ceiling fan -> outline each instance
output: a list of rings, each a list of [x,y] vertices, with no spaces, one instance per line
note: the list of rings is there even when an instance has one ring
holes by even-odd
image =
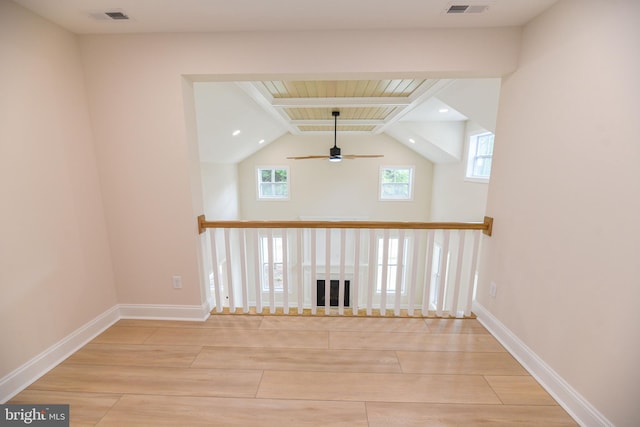
[[[339,162],[343,159],[370,158],[376,158],[383,157],[383,155],[362,155],[348,154],[342,155],[341,150],[337,145],[337,118],[341,113],[338,111],[331,111],[334,118],[334,146],[330,150],[329,155],[317,155],[303,156],[287,157],[287,159],[299,160],[314,159],[327,159],[332,162]]]

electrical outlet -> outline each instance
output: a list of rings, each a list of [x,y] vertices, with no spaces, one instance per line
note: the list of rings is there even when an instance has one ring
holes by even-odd
[[[495,282],[491,282],[490,286],[489,293],[491,297],[495,298],[497,293],[497,285]]]
[[[176,289],[181,289],[182,287],[182,280],[181,276],[173,276],[172,278],[173,288]]]

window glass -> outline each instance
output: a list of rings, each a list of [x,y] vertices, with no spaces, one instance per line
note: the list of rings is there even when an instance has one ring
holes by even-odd
[[[380,173],[380,200],[410,200],[412,197],[412,183],[413,167],[382,167]]]
[[[258,169],[258,199],[289,199],[289,182],[288,177],[289,175],[287,167],[262,167]]]
[[[489,179],[491,170],[494,141],[494,134],[490,132],[477,134],[471,136],[469,147],[469,152],[466,176],[468,178],[486,181]]]

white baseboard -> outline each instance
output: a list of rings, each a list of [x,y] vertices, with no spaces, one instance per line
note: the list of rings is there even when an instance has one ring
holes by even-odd
[[[138,304],[119,304],[120,319],[126,319],[164,320],[197,321],[204,321],[210,316],[210,310],[207,303],[200,306],[190,305],[160,305]]]
[[[209,316],[208,304],[206,303],[201,306],[171,305],[138,305],[126,304],[116,305],[70,334],[4,377],[0,379],[0,403],[4,403],[16,395],[108,328],[121,319],[175,320],[192,321],[205,321]]]
[[[574,389],[557,373],[501,322],[479,303],[474,300],[473,307],[473,312],[477,315],[477,319],[519,362],[546,390],[574,419],[580,426],[608,427],[614,425]]]
[[[0,380],[0,403],[4,403],[10,399],[68,357],[120,319],[119,308],[115,306],[76,330],[49,348],[33,358],[23,365],[7,375]]]

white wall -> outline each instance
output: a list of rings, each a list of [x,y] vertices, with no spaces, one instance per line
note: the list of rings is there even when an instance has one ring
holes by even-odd
[[[236,80],[267,75],[280,78],[300,76],[342,78],[371,76],[426,75],[437,77],[503,77],[516,69],[521,31],[516,28],[414,31],[131,35],[87,35],[79,37],[109,237],[107,241],[84,98],[82,72],[73,37],[7,1],[0,2],[0,22],[2,169],[2,212],[0,336],[15,345],[2,352],[2,373],[14,368],[116,302],[111,284],[115,278],[119,303],[198,304],[203,301],[199,288],[195,216],[201,212],[194,197],[199,171],[185,103],[185,74],[192,79]],[[564,1],[526,28],[519,70],[505,80],[501,95],[494,167],[487,212],[496,218],[494,233],[486,250],[491,256],[478,293],[481,302],[611,420],[620,426],[638,424],[638,324],[640,231],[637,220],[640,215],[639,122],[632,114],[640,110],[638,2],[606,1]],[[183,274],[183,291],[170,289],[171,274]],[[491,279],[499,285],[496,300],[487,295]],[[110,268],[108,245],[112,247],[113,274]]]
[[[202,290],[196,217],[203,212],[195,121],[188,113],[193,113],[193,88],[178,70],[183,68],[177,52],[167,55],[169,40],[161,36],[113,36],[89,36],[81,41],[98,163],[101,179],[118,296],[120,304],[161,304],[198,306],[204,303]],[[175,274],[182,277],[183,289],[173,289],[172,278]]]
[[[500,79],[485,78],[485,79],[457,79],[438,93],[437,97],[479,125],[490,131],[495,133],[496,115],[497,115],[500,89]]]
[[[415,149],[430,159],[437,163],[442,163],[459,161],[462,156],[463,146],[462,142],[464,130],[464,123],[457,121],[429,122],[418,122],[404,121],[395,125],[409,132],[408,136],[400,135],[393,131],[393,136],[406,145]],[[410,136],[415,142],[413,143],[409,141]],[[427,143],[427,146],[423,146],[422,143]]]
[[[237,164],[225,164],[201,163],[201,167],[204,208],[204,214],[208,220],[235,220],[240,219],[239,212],[239,204],[238,200],[239,196],[238,171]]]
[[[482,222],[485,214],[488,189],[489,184],[469,181],[465,179],[470,136],[486,130],[473,122],[467,120],[465,126],[463,155],[460,162],[435,164],[433,176],[433,197],[431,205],[431,221],[439,221]]]
[[[175,304],[202,304],[198,254],[200,243],[196,230],[196,218],[202,211],[192,196],[202,194],[197,188],[200,167],[193,154],[199,152],[190,128],[194,122],[185,103],[193,103],[193,95],[185,81],[235,81],[265,78],[358,78],[407,75],[453,76],[457,77],[500,76],[515,70],[520,31],[516,28],[458,30],[338,32],[179,34],[101,35],[83,35],[80,39],[107,221],[117,288],[120,303]],[[176,274],[183,276],[183,290],[172,290],[171,277]],[[426,56],[415,52],[430,52]],[[331,61],[318,59],[331,57]]]
[[[282,120],[274,120],[273,113],[268,112],[253,99],[240,84],[233,82],[195,82],[193,86],[194,102],[198,134],[200,161],[210,163],[220,163],[235,164],[252,154],[259,146],[258,141],[263,140],[268,143],[288,132]],[[237,136],[232,135],[237,130],[241,130],[241,134]],[[237,113],[242,110],[242,114]]]
[[[0,379],[116,304],[116,294],[91,129],[89,123],[83,73],[76,37],[8,1],[0,1],[0,170]]]
[[[285,135],[239,164],[240,187],[240,206],[242,219],[262,220],[276,219],[283,220],[296,220],[302,217],[327,218],[340,218],[397,221],[425,221],[429,219],[433,164],[386,135],[338,135],[338,145],[344,154],[384,154],[383,158],[344,160],[338,163],[333,163],[326,160],[286,160],[287,156],[301,156],[315,154],[327,154],[333,143],[333,135],[328,134],[323,136],[305,136]],[[412,201],[380,201],[378,196],[379,188],[379,171],[381,166],[414,166],[414,196]],[[256,167],[289,165],[290,171],[290,199],[286,201],[258,201],[256,195]]]
[[[640,1],[562,1],[525,27],[519,69],[503,80],[496,133],[496,145],[487,211],[495,218],[494,231],[486,248],[488,257],[478,294],[480,303],[616,426],[640,426],[640,369],[640,309],[640,221],[640,121],[637,117],[640,107]],[[497,297],[491,298],[488,292],[491,280],[497,284]]]

